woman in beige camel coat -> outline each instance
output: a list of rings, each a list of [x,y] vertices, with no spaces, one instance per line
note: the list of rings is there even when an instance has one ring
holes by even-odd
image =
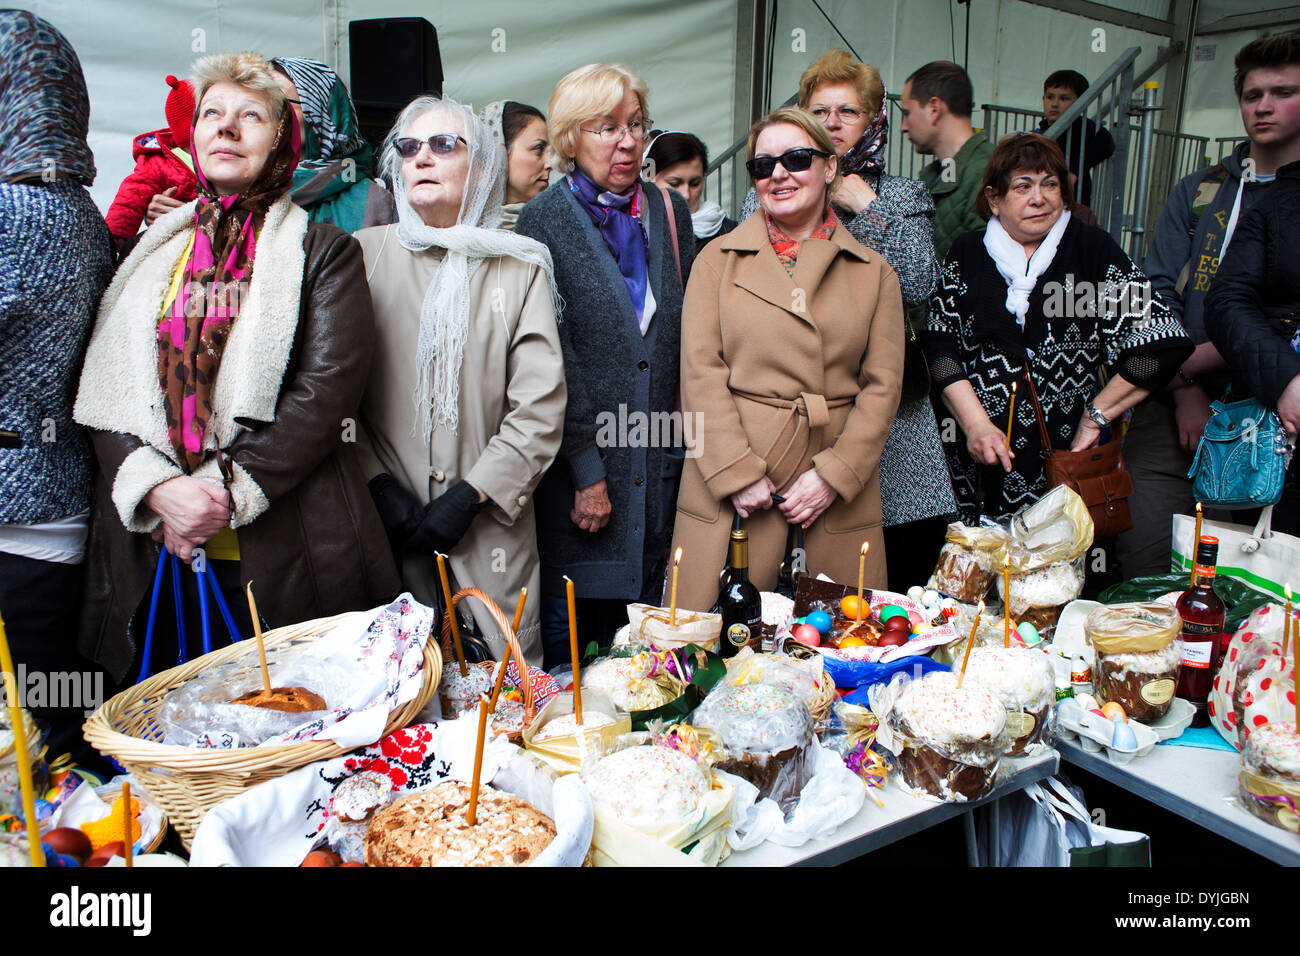
[[[467,108],[447,99],[420,97],[402,112],[383,154],[394,181],[399,223],[359,231],[377,325],[375,354],[362,407],[357,447],[369,486],[398,557],[403,584],[421,601],[434,604],[440,591],[434,552],[447,553],[453,590],[474,586],[486,592],[511,617],[523,586],[530,590],[518,638],[531,663],[541,663],[539,568],[532,492],[560,448],[566,397],[549,253],[536,241],[498,229],[505,174],[504,156],[485,125]],[[471,613],[496,653],[505,650],[499,629],[481,604],[471,599],[461,604],[462,617]]]
[[[878,253],[859,244],[830,211],[826,201],[837,175],[835,153],[822,125],[801,109],[781,109],[758,122],[750,133],[750,169],[762,207],[729,235],[709,245],[698,258],[687,289],[682,322],[682,398],[695,436],[679,493],[674,545],[684,548],[678,606],[700,610],[712,606],[734,514],[740,514],[750,539],[750,577],[760,589],[773,589],[791,522],[806,528],[807,569],[845,583],[855,582],[861,545],[869,540],[866,585],[885,586],[885,567],[878,460],[899,403],[904,343],[902,302],[897,278]]]

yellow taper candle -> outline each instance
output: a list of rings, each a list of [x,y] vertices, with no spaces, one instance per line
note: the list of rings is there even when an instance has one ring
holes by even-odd
[[[1010,451],[1010,445],[1013,422],[1014,408],[1014,404],[1016,395],[1017,383],[1013,382],[1010,396],[1007,427],[1006,432],[1006,450]]]
[[[679,546],[675,551],[673,564],[670,595],[670,615],[669,622],[670,626],[675,626],[676,620],[676,607],[677,601],[679,568],[683,553],[683,549]]]
[[[450,618],[454,649],[456,655],[461,676],[466,677],[468,672],[459,631],[458,619],[453,606],[451,589],[446,564],[446,556],[441,553],[436,553],[436,560],[445,602],[446,612]]]
[[[978,604],[977,609],[977,613],[969,635],[967,647],[964,654],[957,684],[958,689],[960,689],[964,680],[964,675],[979,623],[981,617],[985,606],[982,600]]]
[[[567,598],[571,654],[574,709],[575,720],[578,725],[583,725],[578,645],[575,590],[574,582],[565,574]]]
[[[1285,592],[1287,600],[1285,608],[1282,650],[1283,658],[1287,655],[1291,627],[1292,615],[1292,592],[1289,583],[1285,586]],[[1300,733],[1300,727],[1299,725],[1296,732]]]
[[[864,575],[865,569],[865,559],[869,549],[869,541],[864,541],[860,550],[859,572],[857,586],[857,594],[858,604],[857,619],[861,620],[870,616],[870,610],[863,608]]]
[[[25,726],[19,699],[15,670],[9,647],[2,617],[0,617],[0,676],[3,680],[10,719],[14,736],[14,747],[18,765],[20,790],[31,860],[34,867],[45,867],[45,862],[35,805],[35,794]]]
[[[1194,587],[1196,582],[1196,574],[1195,567],[1196,563],[1195,556],[1200,539],[1201,533],[1203,515],[1201,502],[1196,502],[1196,512],[1194,533],[1190,555],[1191,570],[1189,587]]]
[[[259,656],[260,669],[264,687],[264,694],[269,699],[272,694],[272,686],[270,681],[263,636],[259,616],[251,587],[251,579],[246,586],[246,595],[255,635],[256,644]]]

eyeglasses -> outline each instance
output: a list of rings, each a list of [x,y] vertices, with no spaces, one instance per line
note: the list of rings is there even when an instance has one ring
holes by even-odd
[[[750,176],[754,181],[766,179],[772,175],[778,162],[789,172],[801,172],[810,168],[814,156],[829,158],[829,153],[814,148],[797,148],[789,150],[779,156],[759,156],[747,161],[746,166]]]
[[[626,133],[630,133],[634,139],[643,140],[648,132],[653,126],[653,122],[648,119],[634,121],[624,126],[607,124],[595,129],[580,128],[582,131],[598,136],[601,141],[607,145],[616,143],[621,141]]]
[[[399,138],[393,141],[393,146],[402,158],[409,159],[415,157],[418,153],[421,146],[427,143],[433,154],[445,156],[455,152],[457,141],[468,144],[464,138],[454,134],[437,134],[425,140],[408,137]]]
[[[829,108],[821,107],[808,111],[817,119],[824,124],[829,115],[835,113],[841,123],[851,124],[860,121],[864,116],[866,111],[850,106],[839,106]]]

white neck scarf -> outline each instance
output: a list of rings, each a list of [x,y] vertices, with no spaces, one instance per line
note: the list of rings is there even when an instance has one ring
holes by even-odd
[[[709,238],[715,236],[722,226],[726,215],[718,203],[706,200],[701,202],[698,210],[692,214],[692,220],[693,232],[697,239]]]
[[[1039,278],[1053,261],[1061,238],[1070,219],[1070,211],[1063,211],[1057,221],[1027,262],[1023,245],[1010,237],[996,216],[989,219],[984,236],[984,244],[1008,287],[1005,303],[1008,311],[1014,314],[1018,325],[1023,331],[1029,304],[1029,297]]]
[[[412,399],[416,413],[415,432],[428,444],[435,424],[457,431],[459,415],[459,381],[471,312],[470,279],[484,259],[508,255],[541,268],[547,277],[558,322],[562,306],[555,285],[552,260],[547,247],[533,239],[500,229],[506,178],[506,154],[489,129],[469,108],[447,98],[424,97],[407,107],[385,145],[384,168],[392,184],[399,218],[395,235],[405,249],[421,252],[435,246],[447,250],[422,301],[419,332],[416,346],[417,380]],[[448,117],[446,132],[460,128],[469,150],[468,170],[457,224],[444,229],[427,226],[406,198],[403,161],[392,144],[420,115],[437,110]]]

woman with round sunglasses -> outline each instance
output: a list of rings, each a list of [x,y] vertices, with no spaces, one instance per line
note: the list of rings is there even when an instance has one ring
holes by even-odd
[[[450,99],[420,96],[402,111],[380,158],[394,186],[398,223],[357,232],[365,257],[378,339],[361,411],[362,427],[356,447],[408,590],[425,603],[437,603],[440,589],[434,554],[446,553],[456,588],[479,587],[509,614],[525,586],[536,596],[539,583],[533,492],[559,449],[566,397],[550,252],[536,241],[499,228],[507,178],[506,158],[487,125],[468,108]],[[518,635],[523,651],[535,663],[540,662],[538,599],[527,600]],[[506,650],[497,627],[481,604],[466,603],[498,655]]]
[[[682,326],[682,398],[684,411],[701,425],[683,473],[673,545],[683,547],[690,573],[680,575],[679,606],[707,610],[717,593],[713,571],[723,565],[733,517],[739,516],[750,537],[750,578],[762,591],[774,588],[790,525],[805,529],[807,569],[843,582],[855,580],[862,543],[868,542],[866,584],[882,586],[885,572],[878,462],[899,399],[903,354],[902,302],[895,273],[878,253],[857,241],[830,208],[839,175],[838,158],[826,129],[804,109],[783,108],[758,121],[749,134],[749,170],[761,207],[734,231],[707,246],[697,261],[687,293]]]
[[[547,107],[552,147],[564,176],[523,208],[516,229],[549,247],[564,308],[560,328],[569,393],[560,454],[538,488],[538,530],[542,561],[542,619],[548,666],[569,660],[565,575],[575,582],[580,647],[592,640],[608,644],[619,625],[627,623],[628,602],[660,602],[684,446],[680,416],[675,416],[678,395],[681,303],[695,248],[688,204],[677,193],[639,182],[648,119],[646,83],[620,65],[592,64],[570,72],[558,84]]]
[[[889,174],[884,169],[888,131],[888,103],[878,70],[835,48],[821,55],[801,76],[798,103],[826,126],[843,174],[832,200],[836,213],[852,235],[865,246],[878,251],[897,274],[904,305],[916,311],[904,317],[907,340],[902,397],[880,463],[883,518],[890,547],[889,582],[893,590],[902,591],[928,577],[956,502],[947,470],[934,409],[929,396],[929,377],[918,335],[924,326],[923,308],[939,278],[933,242],[933,203],[927,188],[918,181]],[[746,200],[745,214],[756,208]]]

